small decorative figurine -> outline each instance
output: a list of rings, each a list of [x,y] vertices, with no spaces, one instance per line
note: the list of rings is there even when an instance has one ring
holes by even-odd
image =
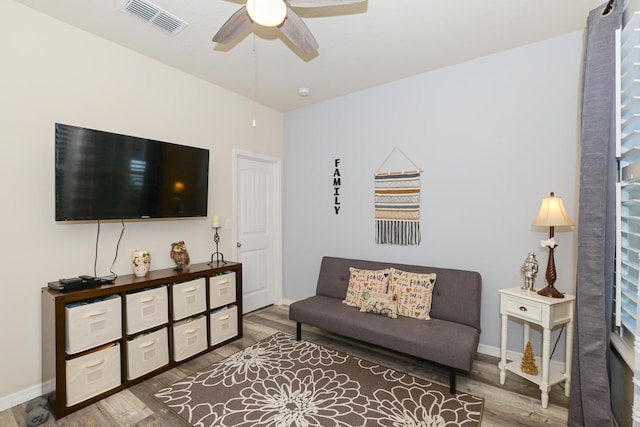
[[[172,259],[176,264],[175,271],[182,271],[184,267],[189,265],[190,261],[188,253],[185,246],[184,241],[178,241],[180,242],[175,242],[171,244],[171,248],[170,255]]]
[[[521,361],[521,372],[531,375],[538,375],[538,369],[535,363],[535,358],[532,349],[530,341],[528,341]]]
[[[524,286],[523,284],[522,289],[529,290],[534,290],[534,284],[538,271],[538,263],[534,253],[533,252],[529,252],[526,259],[521,267],[521,271],[524,273],[525,279]]]

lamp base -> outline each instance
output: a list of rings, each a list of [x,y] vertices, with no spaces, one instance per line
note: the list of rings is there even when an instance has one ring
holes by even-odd
[[[550,285],[549,285],[544,288],[538,291],[537,294],[547,297],[558,298],[565,298],[564,294],[560,293],[554,286]]]
[[[549,238],[548,242],[552,243],[549,247],[549,256],[545,278],[547,283],[547,286],[537,292],[538,294],[546,297],[559,298],[564,298],[564,294],[561,293],[553,286],[556,280],[556,273],[554,257],[554,249],[556,245],[553,239],[554,235],[554,227],[551,225],[549,233]],[[552,195],[553,198],[553,192]]]

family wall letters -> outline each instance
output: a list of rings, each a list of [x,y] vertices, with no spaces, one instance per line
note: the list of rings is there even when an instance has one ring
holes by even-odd
[[[339,200],[340,193],[339,193],[341,185],[341,177],[339,167],[340,159],[335,159],[334,162],[333,185],[334,207],[334,211],[337,216],[341,207],[340,204],[340,198]]]

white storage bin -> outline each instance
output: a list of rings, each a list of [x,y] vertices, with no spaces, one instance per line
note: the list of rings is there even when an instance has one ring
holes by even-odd
[[[173,285],[173,291],[172,295],[173,305],[173,320],[178,320],[206,311],[206,282],[204,277],[198,279]]]
[[[175,324],[173,328],[174,352],[174,361],[180,361],[199,353],[207,348],[207,337],[206,320],[205,316],[201,315],[194,318],[184,320]]]
[[[120,355],[120,345],[116,342],[113,346],[100,350],[88,354],[77,358],[66,361],[66,388],[67,406],[71,406],[114,388],[121,384],[121,379],[120,366],[121,362]]]
[[[236,300],[236,277],[235,272],[228,273],[210,277],[210,300],[209,305],[211,309],[234,303]]]
[[[127,341],[127,377],[129,380],[134,379],[152,371],[169,363],[168,337],[167,328],[164,328],[157,331],[137,337]]]
[[[139,292],[130,293],[126,294],[126,326],[127,334],[131,334],[163,324],[168,322],[168,293],[166,285],[150,289]]]
[[[238,334],[238,311],[237,306],[233,306],[226,309],[212,312],[210,316],[210,323],[211,345],[214,345],[234,337]]]
[[[100,301],[92,302],[81,305],[69,305],[65,307],[65,324],[66,328],[65,335],[65,348],[68,354],[77,353],[121,338],[122,334],[122,315],[121,298],[117,295],[113,295]]]

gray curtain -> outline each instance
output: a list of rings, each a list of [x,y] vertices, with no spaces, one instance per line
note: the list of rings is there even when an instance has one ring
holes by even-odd
[[[614,277],[615,233],[615,193],[616,169],[613,110],[614,106],[615,58],[615,31],[621,24],[623,0],[602,5],[591,11],[588,18],[584,57],[581,134],[581,161],[578,227],[578,256],[576,294],[576,316],[569,416],[569,426],[610,426],[614,424],[611,410],[608,365],[612,286]],[[613,8],[607,15],[603,14],[613,3]]]

